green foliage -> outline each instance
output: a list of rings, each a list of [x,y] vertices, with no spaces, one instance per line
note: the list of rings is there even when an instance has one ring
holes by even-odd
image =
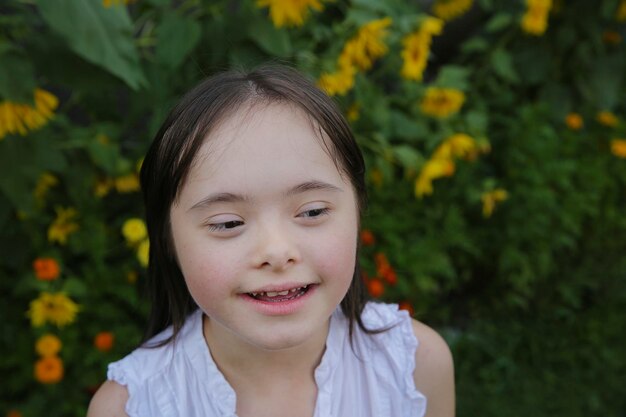
[[[209,74],[228,67],[251,66],[271,60],[289,63],[315,79],[337,69],[337,60],[347,42],[364,23],[390,16],[393,20],[383,40],[389,50],[366,71],[359,71],[349,92],[335,97],[341,109],[348,115],[368,165],[370,204],[362,222],[370,237],[363,237],[362,266],[369,282],[382,281],[381,299],[413,306],[416,317],[438,328],[450,343],[456,358],[459,415],[535,415],[542,416],[623,415],[626,405],[619,391],[626,365],[623,309],[626,296],[626,215],[626,158],[611,145],[614,139],[626,140],[625,42],[626,27],[614,17],[619,2],[568,1],[550,13],[546,33],[531,36],[519,26],[527,3],[477,0],[469,13],[445,24],[443,34],[434,37],[423,81],[407,80],[401,76],[403,38],[419,28],[431,11],[414,2],[365,0],[324,2],[324,11],[311,11],[301,27],[275,27],[266,9],[259,9],[254,1],[148,0],[107,7],[100,0],[7,0],[0,9],[0,102],[37,107],[36,87],[50,92],[60,100],[52,120],[19,134],[0,110],[0,313],[4,320],[0,328],[1,372],[4,376],[0,414],[16,408],[25,416],[83,416],[90,397],[105,377],[106,365],[131,351],[142,337],[147,308],[142,292],[146,272],[137,256],[138,247],[123,237],[122,228],[128,218],[142,218],[144,208],[136,187],[137,166],[170,107],[188,89]],[[415,197],[415,187],[437,150],[456,132],[489,144],[490,151],[454,160],[454,174],[433,179],[434,194]],[[25,312],[41,292],[64,291],[80,308],[75,321],[64,327],[33,327]],[[64,344],[59,354],[66,368],[61,382],[45,385],[34,379],[35,343],[44,333],[56,334]],[[426,115],[420,105],[430,86],[459,90],[466,97],[461,109],[442,119]],[[74,207],[77,230],[67,234],[67,243],[51,240],[48,234],[59,210]],[[61,267],[58,280],[38,281],[32,264],[38,258],[54,258]],[[506,190],[507,199],[496,202],[492,215],[483,215],[485,196],[497,189]],[[111,350],[97,350],[93,338],[101,332],[112,332],[116,339]],[[618,118],[614,126],[598,122],[597,114],[608,110]],[[584,123],[578,128],[565,120],[575,112]],[[44,173],[56,179],[43,186]]]

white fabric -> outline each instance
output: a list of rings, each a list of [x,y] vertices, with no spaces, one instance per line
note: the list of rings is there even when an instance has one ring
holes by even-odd
[[[415,354],[418,344],[407,313],[390,304],[368,303],[362,315],[365,326],[370,329],[393,326],[390,330],[374,335],[365,334],[355,323],[353,345],[348,341],[348,321],[339,308],[332,315],[324,355],[314,374],[318,390],[314,417],[424,417],[427,399],[414,387]],[[202,314],[199,309],[188,318],[175,343],[152,349],[139,348],[123,359],[109,365],[107,378],[127,387],[129,394],[126,410],[130,417],[236,417],[236,394],[214,363],[202,333]],[[151,340],[162,340],[171,334],[171,327]]]

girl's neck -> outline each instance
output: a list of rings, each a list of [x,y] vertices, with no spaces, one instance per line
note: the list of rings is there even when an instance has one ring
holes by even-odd
[[[319,364],[323,355],[329,328],[329,321],[304,343],[300,345],[279,350],[266,350],[250,344],[238,338],[219,324],[212,321],[205,315],[203,319],[203,333],[215,363],[235,390],[238,383],[244,381],[271,389],[282,382],[307,380],[314,382],[314,371]]]

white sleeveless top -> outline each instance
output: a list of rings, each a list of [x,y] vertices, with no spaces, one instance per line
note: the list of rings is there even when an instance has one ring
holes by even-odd
[[[390,330],[377,334],[367,335],[355,323],[353,345],[349,344],[348,321],[339,308],[331,316],[325,351],[314,375],[318,390],[314,417],[423,417],[426,409],[426,397],[415,388],[413,373],[418,342],[413,332],[409,315],[394,305],[369,302],[361,316],[366,328],[375,329],[393,326]],[[139,348],[121,360],[109,365],[107,378],[127,387],[129,398],[126,405],[126,412],[131,417],[236,417],[236,394],[212,359],[202,332],[202,312],[198,310],[189,316],[175,342],[155,349]],[[151,340],[162,340],[171,335],[172,329],[168,328]]]

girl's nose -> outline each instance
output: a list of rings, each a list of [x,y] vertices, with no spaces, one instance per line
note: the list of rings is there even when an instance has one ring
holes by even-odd
[[[285,270],[300,261],[300,255],[296,243],[291,235],[283,228],[274,227],[270,228],[264,228],[259,231],[260,237],[257,244],[257,251],[254,262],[257,268],[262,268],[277,271]]]

